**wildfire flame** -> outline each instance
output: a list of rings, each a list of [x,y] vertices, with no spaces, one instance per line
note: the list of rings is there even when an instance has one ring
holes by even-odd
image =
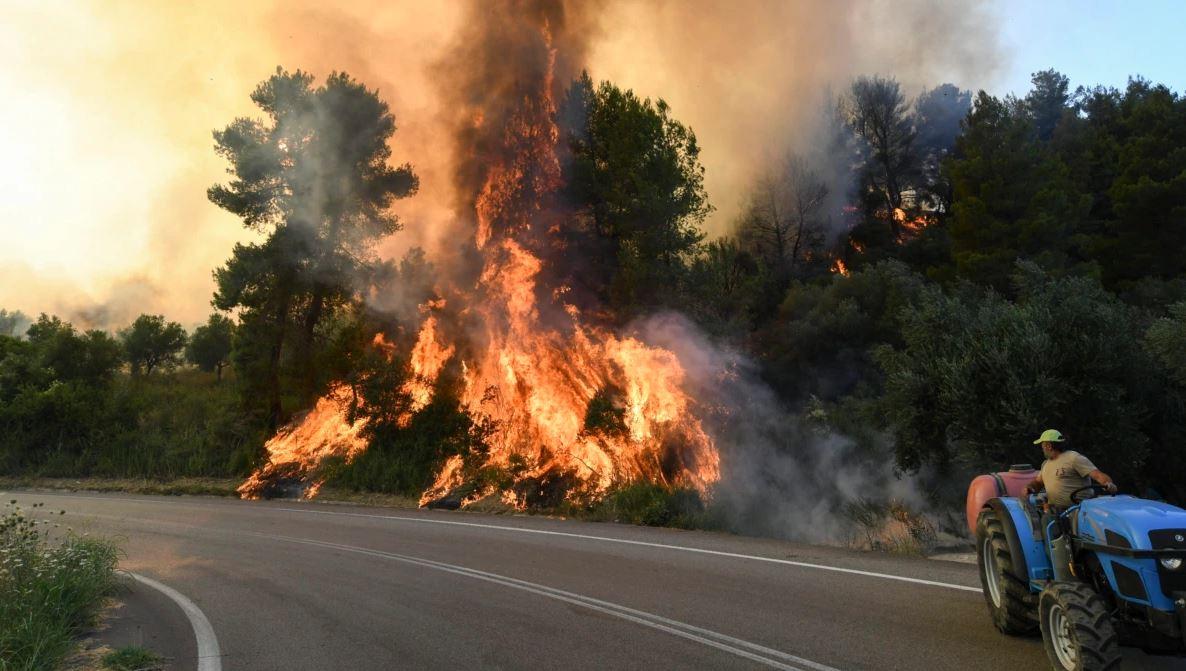
[[[273,486],[285,480],[306,481],[310,470],[329,456],[341,456],[348,462],[367,448],[366,442],[359,435],[363,425],[363,421],[351,422],[346,415],[352,392],[345,386],[336,386],[316,403],[310,411],[277,433],[265,446],[268,453],[268,462],[251,475],[237,490],[241,498],[256,499],[262,497]],[[321,481],[315,480],[303,487],[302,498],[313,498],[320,489]]]
[[[902,208],[894,208],[890,215],[899,227],[901,232],[896,241],[897,244],[901,245],[916,237],[927,227],[935,223],[937,219],[933,214],[922,213],[912,217]],[[829,271],[847,277],[852,273],[842,258],[837,257],[833,261]],[[865,246],[860,242],[849,237],[848,246],[860,255],[865,252]],[[887,220],[887,212],[884,208],[875,212],[875,216],[882,220]],[[846,206],[844,210],[856,209],[851,206]]]
[[[449,360],[463,350],[461,403],[472,416],[488,420],[495,429],[480,467],[500,469],[513,481],[508,490],[471,488],[462,501],[463,505],[493,494],[518,507],[526,506],[526,484],[548,478],[565,481],[566,497],[596,496],[619,484],[642,481],[692,487],[705,495],[720,476],[719,454],[697,413],[703,410],[685,391],[685,371],[674,353],[584,321],[576,306],[564,303],[565,287],[547,286],[537,242],[555,232],[556,222],[543,203],[562,186],[552,86],[555,57],[546,28],[541,36],[547,47],[547,68],[534,95],[525,96],[502,129],[500,156],[489,161],[483,183],[475,198],[476,245],[484,260],[476,288],[443,292],[459,296],[478,324],[477,333],[463,334],[471,348],[457,348],[430,310],[423,322],[411,354],[412,377],[404,384],[414,412],[431,401],[434,383]],[[358,443],[358,425],[349,423],[330,395],[294,428],[280,433],[268,443],[270,463],[239,489],[250,493],[286,464],[303,461],[306,470],[328,450],[299,443],[308,439],[322,446],[331,436],[344,440],[340,453],[349,457],[366,447]],[[423,505],[450,494],[466,483],[466,459],[451,456],[420,500]],[[478,109],[471,117],[479,126],[487,116]]]
[[[408,413],[403,416],[401,423],[405,426],[413,413],[421,409],[430,402],[432,395],[432,387],[444,366],[453,355],[455,350],[453,345],[443,345],[438,341],[436,316],[429,314],[424,321],[415,344],[411,352],[411,362],[412,374],[405,384],[403,389],[411,399],[411,405]]]
[[[926,227],[934,223],[934,217],[926,214],[919,214],[912,218],[901,208],[895,208],[893,215],[901,228],[902,234],[899,244],[903,243],[907,239],[916,236]]]

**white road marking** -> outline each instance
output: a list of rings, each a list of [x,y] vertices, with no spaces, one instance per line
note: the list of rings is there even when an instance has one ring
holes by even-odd
[[[730,653],[784,671],[840,671],[835,668],[771,648],[685,623],[613,603],[535,583],[452,564],[354,546],[307,539],[259,533],[250,533],[255,536],[286,542],[302,544],[383,558],[481,580],[524,591],[589,609],[655,629]]]
[[[324,541],[247,531],[217,528],[159,520],[152,520],[83,512],[75,514],[93,518],[181,527],[210,533],[252,537],[313,546],[394,560],[489,582],[562,601],[662,631],[785,671],[841,671],[836,668],[714,631],[622,605],[502,575],[433,560]],[[124,572],[164,592],[185,608],[181,600],[189,603],[195,611],[186,614],[206,620],[199,609],[183,595],[160,583],[131,572]],[[200,664],[205,658],[201,648],[202,637],[199,633],[199,624],[191,618],[199,645],[199,671],[220,671],[217,642],[207,620],[205,625],[213,645],[215,665],[207,667]]]
[[[981,593],[981,588],[883,573],[755,555],[668,544],[609,537],[499,525],[399,516],[298,509],[277,507],[270,509],[301,513],[383,519],[409,522],[483,528],[503,531],[556,536],[648,547],[771,563],[843,573],[977,593]]]
[[[167,585],[137,573],[125,572],[134,579],[165,594],[181,608],[188,618],[194,633],[197,644],[197,671],[221,671],[221,654],[219,645],[213,629],[209,621],[197,605],[186,596]]]

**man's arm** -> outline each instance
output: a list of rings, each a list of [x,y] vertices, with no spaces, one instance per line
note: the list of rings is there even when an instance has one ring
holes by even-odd
[[[1100,485],[1104,486],[1108,492],[1113,493],[1117,492],[1117,487],[1111,477],[1101,471],[1084,455],[1078,454],[1075,459],[1074,467],[1081,477],[1085,475]]]
[[[1105,487],[1110,493],[1115,493],[1118,489],[1112,478],[1097,468],[1088,473],[1088,476],[1097,483]]]
[[[1025,486],[1024,491],[1025,494],[1036,493],[1040,491],[1045,487],[1041,477],[1041,473]]]

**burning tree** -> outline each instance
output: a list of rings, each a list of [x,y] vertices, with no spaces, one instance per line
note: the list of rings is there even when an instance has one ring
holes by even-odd
[[[859,77],[853,84],[846,104],[849,124],[855,134],[866,142],[871,160],[867,163],[863,178],[869,197],[881,200],[876,206],[884,211],[894,239],[901,237],[901,221],[889,214],[903,208],[904,196],[919,169],[918,158],[914,145],[917,132],[911,120],[909,106],[896,80],[879,77]]]
[[[442,373],[458,370],[456,394],[466,413],[489,429],[481,449],[452,454],[422,496],[422,504],[460,496],[460,504],[493,494],[518,507],[535,501],[595,497],[617,485],[640,481],[695,488],[704,494],[719,477],[719,456],[700,416],[705,411],[685,389],[685,370],[675,353],[612,329],[613,319],[572,300],[565,260],[579,256],[569,234],[583,222],[566,195],[562,160],[567,150],[557,123],[559,83],[571,75],[562,48],[576,38],[560,7],[543,4],[512,13],[497,13],[473,24],[480,34],[464,42],[461,59],[487,48],[501,53],[501,58],[475,57],[483,66],[470,74],[480,80],[453,82],[459,91],[457,144],[459,208],[472,245],[473,264],[440,273],[436,299],[425,303],[418,333],[405,357],[396,344],[388,355],[392,366],[406,366],[406,377],[389,401],[399,408],[367,408],[339,391],[326,397],[297,424],[282,431],[268,445],[271,462],[240,489],[245,496],[260,495],[272,473],[311,472],[327,454],[301,438],[339,437],[335,454],[349,460],[358,453],[358,429],[369,413],[392,415],[406,426],[435,399]],[[662,104],[654,108],[628,95],[616,103],[626,114],[655,114],[662,137],[674,137],[675,160],[692,167],[691,180],[669,184],[679,202],[657,196],[652,202],[684,209],[663,213],[652,232],[640,216],[603,219],[625,249],[672,252],[663,262],[676,264],[680,242],[646,247],[651,237],[680,236],[694,244],[699,236],[681,221],[703,211],[694,136],[673,126]],[[490,71],[494,62],[505,63],[506,71]]]
[[[373,267],[372,243],[401,227],[389,208],[393,200],[416,192],[418,181],[410,166],[392,167],[387,164],[396,121],[378,95],[344,73],[332,73],[323,85],[314,89],[312,75],[279,69],[250,96],[268,120],[241,118],[214,134],[216,150],[230,162],[231,183],[209,188],[210,201],[241,217],[246,227],[270,233],[262,244],[237,245],[227,264],[215,272],[218,285],[213,304],[221,310],[239,310],[242,325],[241,379],[254,383],[247,396],[264,405],[273,429],[280,423],[283,413],[281,405],[282,365],[290,361],[288,381],[295,384],[301,397],[312,398],[326,381],[318,378],[314,355],[320,327],[355,296],[355,286]]]

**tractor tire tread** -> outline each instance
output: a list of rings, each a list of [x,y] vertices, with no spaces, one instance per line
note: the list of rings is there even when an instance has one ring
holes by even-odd
[[[1121,660],[1119,638],[1105,604],[1090,585],[1082,583],[1051,583],[1043,594],[1043,600],[1054,598],[1060,602],[1075,634],[1080,655],[1079,666],[1073,671],[1108,671],[1120,668]],[[1043,607],[1041,618],[1044,628],[1046,611]],[[1046,639],[1045,643],[1049,649],[1050,641]],[[1049,633],[1043,631],[1045,639]]]
[[[978,552],[984,552],[983,541],[987,539],[999,570],[1003,577],[998,582],[998,588],[1001,598],[1001,606],[997,607],[992,602],[987,589],[984,589],[986,601],[994,624],[999,631],[1011,635],[1032,635],[1039,627],[1034,618],[1030,592],[1027,587],[1011,576],[1014,564],[1004,527],[993,511],[986,511],[981,517],[978,533],[982,541],[977,544]],[[982,587],[987,587],[987,578],[984,574],[983,562],[981,557],[980,568]]]

